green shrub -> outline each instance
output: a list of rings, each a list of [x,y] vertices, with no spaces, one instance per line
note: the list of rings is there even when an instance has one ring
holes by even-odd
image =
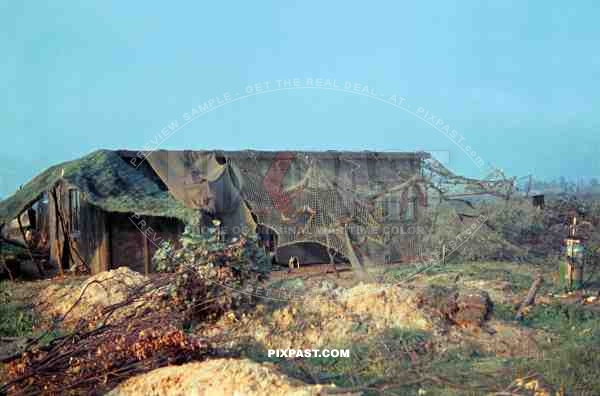
[[[583,326],[587,326],[592,323],[596,322],[600,323],[600,314],[596,312],[574,304],[552,304],[550,305],[536,305],[523,320],[524,325],[536,328],[557,331],[563,335],[571,334],[575,330]]]
[[[19,337],[31,334],[34,323],[34,316],[32,311],[27,307],[13,301],[13,296],[11,288],[13,282],[5,281],[0,283],[0,336],[7,337]]]
[[[255,239],[243,236],[228,243],[220,242],[216,229],[212,228],[204,233],[196,233],[192,227],[187,227],[180,240],[180,247],[176,248],[170,243],[164,244],[154,255],[153,262],[156,269],[161,272],[175,273],[174,280],[169,286],[168,293],[179,307],[186,312],[186,325],[191,326],[200,318],[206,319],[207,315],[216,317],[228,310],[240,307],[254,299],[241,291],[253,289],[270,271],[270,261]]]
[[[7,337],[19,337],[31,334],[34,323],[34,317],[31,311],[20,305],[13,303],[9,303],[0,305],[0,336]]]

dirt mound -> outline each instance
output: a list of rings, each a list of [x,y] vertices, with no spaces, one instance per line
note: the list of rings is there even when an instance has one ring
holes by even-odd
[[[219,359],[199,363],[191,363],[179,366],[171,366],[158,369],[129,379],[107,394],[111,396],[144,395],[212,395],[216,396],[235,395],[259,396],[266,395],[282,395],[309,396],[326,394],[326,390],[335,386],[309,385],[281,374],[274,366],[265,363],[261,364],[245,359]]]
[[[397,286],[391,286],[372,284],[360,284],[343,292],[340,299],[350,311],[355,314],[368,315],[373,325],[379,330],[392,327],[408,327],[413,329],[426,330],[430,330],[432,326],[431,320],[420,311],[417,308],[415,291]]]
[[[454,348],[458,346],[468,349],[475,349],[480,352],[506,358],[517,357],[525,357],[542,358],[542,353],[543,347],[546,343],[547,333],[522,327],[515,323],[510,323],[492,319],[486,323],[483,328],[473,327],[469,328],[453,327],[448,328],[445,334],[436,338],[436,346],[439,351]]]
[[[149,279],[145,276],[126,267],[121,267],[117,269],[102,272],[90,277],[81,284],[53,284],[42,290],[38,298],[44,309],[43,315],[64,317],[67,313],[66,322],[73,322],[81,318],[88,318],[95,314],[101,309],[108,306],[126,301],[128,297],[148,284]],[[127,306],[127,310],[135,309],[140,305],[135,303]],[[123,314],[123,311],[116,314]]]
[[[383,289],[380,285],[371,285],[363,284],[326,296],[320,293],[315,293],[300,301],[292,301],[282,306],[271,306],[267,303],[258,305],[250,315],[237,318],[233,315],[226,315],[220,322],[217,328],[230,330],[229,337],[233,343],[238,344],[243,340],[256,342],[266,348],[276,349],[297,348],[327,348],[333,345],[351,345],[357,342],[366,341],[392,328],[423,331],[429,331],[434,325],[423,312],[417,309],[414,303],[415,291],[392,286]],[[205,336],[212,336],[209,329],[207,334],[201,331]]]

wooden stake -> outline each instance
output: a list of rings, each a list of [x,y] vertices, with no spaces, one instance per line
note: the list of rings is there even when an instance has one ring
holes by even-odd
[[[149,241],[145,233],[141,233],[143,241],[144,261],[144,269],[145,275],[149,275],[150,263],[150,259],[151,261],[149,250]]]

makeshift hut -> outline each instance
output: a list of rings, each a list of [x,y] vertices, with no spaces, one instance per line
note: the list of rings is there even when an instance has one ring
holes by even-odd
[[[36,232],[47,236],[47,247],[51,263],[64,268],[76,265],[85,265],[94,273],[124,265],[141,272],[150,272],[150,258],[157,247],[145,233],[150,226],[155,233],[153,239],[176,240],[183,229],[183,224],[193,216],[194,212],[185,208],[171,196],[159,179],[151,177],[153,173],[132,167],[114,151],[100,150],[79,159],[54,166],[41,173],[0,204],[0,223],[8,224],[34,206],[43,203],[47,208],[44,221],[38,221]],[[145,220],[144,230],[139,227],[139,219]]]

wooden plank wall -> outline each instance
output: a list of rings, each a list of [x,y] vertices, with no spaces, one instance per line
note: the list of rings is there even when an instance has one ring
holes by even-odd
[[[79,254],[72,251],[71,256],[78,264],[82,258],[93,274],[111,268],[110,241],[108,218],[105,212],[90,203],[85,199],[85,195],[80,192],[80,228],[79,233],[69,233],[72,241],[72,246]],[[53,196],[49,194],[48,220],[49,226],[50,259],[52,264],[58,266],[61,260],[64,237],[63,231],[56,212]],[[69,190],[75,188],[62,181],[56,188],[59,209],[63,216],[67,230],[69,225]]]
[[[110,234],[112,258],[112,269],[121,266],[126,266],[141,273],[148,273],[154,271],[151,260],[154,254],[163,241],[167,240],[177,244],[183,229],[183,224],[178,220],[161,217],[143,216],[133,218],[130,214],[110,213]]]

